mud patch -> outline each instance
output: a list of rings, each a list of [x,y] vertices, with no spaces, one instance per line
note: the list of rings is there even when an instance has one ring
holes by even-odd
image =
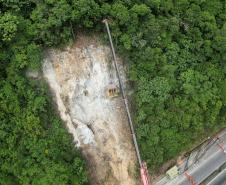
[[[121,97],[109,98],[106,94],[107,87],[111,84],[118,86],[118,83],[114,69],[110,60],[111,56],[110,49],[102,45],[96,40],[85,37],[81,37],[73,46],[68,47],[63,50],[49,50],[46,55],[43,65],[43,70],[44,76],[47,80],[55,96],[55,99],[62,119],[65,123],[69,131],[73,136],[76,147],[80,147],[88,162],[91,179],[91,184],[122,185],[133,185],[138,184],[135,178],[135,169],[136,159],[126,116]],[[125,76],[123,72],[122,65],[120,65],[122,75],[125,83]]]

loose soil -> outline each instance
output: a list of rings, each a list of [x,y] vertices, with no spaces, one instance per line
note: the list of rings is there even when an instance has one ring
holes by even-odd
[[[87,160],[89,173],[91,178],[91,184],[100,185],[132,185],[139,184],[135,178],[136,158],[128,123],[122,100],[120,96],[113,98],[109,98],[106,93],[108,85],[112,84],[118,87],[118,82],[111,59],[111,53],[109,47],[103,45],[96,39],[85,37],[79,37],[75,44],[67,47],[62,50],[50,49],[46,54],[43,65],[43,73],[52,91],[61,117],[69,131],[73,136],[75,146],[80,148]],[[120,71],[123,78],[123,83],[126,83],[123,67],[119,59]]]

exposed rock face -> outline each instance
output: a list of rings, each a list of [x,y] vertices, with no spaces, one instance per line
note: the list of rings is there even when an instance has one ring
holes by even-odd
[[[129,128],[121,97],[109,99],[106,95],[106,88],[111,84],[118,85],[116,76],[110,60],[111,56],[110,49],[102,45],[96,40],[85,37],[81,37],[74,45],[66,48],[62,51],[58,50],[50,50],[48,51],[43,64],[43,72],[55,96],[55,100],[62,119],[65,123],[69,131],[73,136],[75,145],[80,148],[87,159],[91,178],[91,184],[110,185],[133,185],[138,184],[135,178],[135,169],[136,159]],[[121,74],[124,76],[121,64]]]

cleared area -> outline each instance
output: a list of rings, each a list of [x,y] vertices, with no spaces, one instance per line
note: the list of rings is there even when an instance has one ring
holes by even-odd
[[[109,97],[108,86],[118,87],[118,82],[114,68],[112,65],[110,48],[102,45],[99,41],[86,37],[80,37],[73,46],[69,46],[63,50],[49,50],[46,54],[43,66],[43,73],[52,90],[61,118],[65,123],[69,131],[73,136],[76,147],[80,147],[88,162],[91,179],[91,184],[134,185],[138,183],[135,177],[135,172],[136,160],[135,151],[132,144],[132,140],[126,115],[121,97]],[[125,76],[122,64],[120,64],[120,72],[125,86]]]

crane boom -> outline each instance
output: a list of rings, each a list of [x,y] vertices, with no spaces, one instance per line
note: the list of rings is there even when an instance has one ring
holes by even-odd
[[[109,27],[107,19],[104,19],[103,22],[105,24],[107,31],[113,57],[113,61],[116,72],[117,77],[119,82],[119,87],[121,91],[126,111],[129,124],[132,135],[133,141],[135,148],[136,154],[140,168],[140,172],[142,185],[151,185],[149,176],[147,166],[145,162],[142,162],[139,149],[138,146],[136,137],[132,120],[129,108],[128,103],[122,82],[120,75],[118,66],[117,64],[115,51]]]

